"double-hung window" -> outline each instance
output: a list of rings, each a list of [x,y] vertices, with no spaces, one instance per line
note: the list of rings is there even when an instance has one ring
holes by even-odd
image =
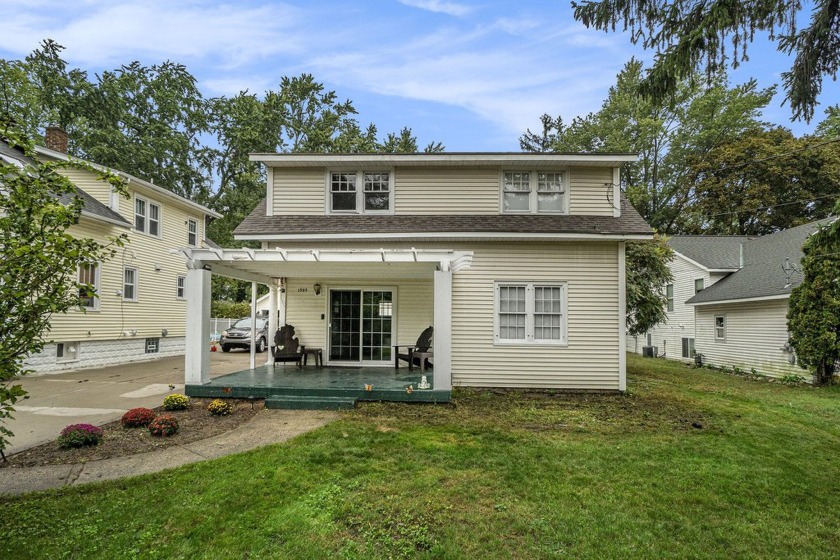
[[[714,317],[715,327],[715,340],[726,340],[726,316],[719,315]]]
[[[698,278],[696,279],[695,280],[695,294],[698,293],[704,289],[705,287],[703,278]]]
[[[78,274],[80,307],[90,310],[96,310],[99,306],[99,299],[97,295],[99,290],[99,267],[97,263],[82,263],[79,267]]]
[[[674,284],[666,284],[666,290],[667,312],[674,312]]]
[[[329,178],[330,212],[335,213],[390,213],[393,209],[393,196],[392,173],[387,171],[368,171],[360,170],[349,172],[331,172]]]
[[[188,221],[188,245],[193,247],[197,246],[197,238],[198,224],[196,220],[190,218]]]
[[[178,275],[176,281],[176,299],[185,299],[185,295],[186,275]]]
[[[546,344],[567,344],[567,300],[565,283],[517,283],[497,282],[495,302],[495,341],[501,343]]]
[[[138,197],[135,197],[135,230],[160,238],[161,232],[161,207],[159,205]]]
[[[125,301],[138,301],[138,269],[133,267],[124,267],[124,274],[123,299]]]
[[[568,205],[567,198],[568,190],[565,183],[566,175],[561,171],[504,171],[502,178],[502,212],[507,213],[566,213]]]

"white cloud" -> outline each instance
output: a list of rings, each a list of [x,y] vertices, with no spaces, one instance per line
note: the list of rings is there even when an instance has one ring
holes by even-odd
[[[396,0],[401,4],[407,6],[433,12],[446,14],[452,16],[461,17],[471,12],[472,8],[463,4],[459,4],[452,2],[447,2],[439,0]]]

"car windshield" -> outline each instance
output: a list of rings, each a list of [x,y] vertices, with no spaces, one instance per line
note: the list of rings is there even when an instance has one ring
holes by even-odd
[[[230,328],[234,328],[246,330],[250,330],[251,326],[251,318],[242,318],[234,323]],[[257,326],[257,330],[261,330],[266,327],[267,320],[265,319],[257,318],[256,322]]]

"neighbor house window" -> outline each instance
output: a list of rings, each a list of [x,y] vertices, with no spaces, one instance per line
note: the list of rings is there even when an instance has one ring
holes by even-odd
[[[567,190],[565,184],[565,173],[560,171],[504,171],[502,178],[502,211],[506,213],[565,213],[567,209]]]
[[[695,350],[694,346],[695,338],[682,338],[682,358],[693,358],[695,355]]]
[[[389,213],[393,207],[392,173],[385,171],[358,171],[354,172],[330,172],[330,211],[338,213]]]
[[[185,299],[185,293],[186,275],[178,275],[176,282],[176,299]]]
[[[705,288],[704,283],[704,279],[702,278],[697,278],[699,279],[695,279],[695,294],[700,292],[701,291]]]
[[[135,230],[158,237],[160,237],[161,225],[161,209],[159,205],[138,197],[135,197]]]
[[[674,312],[674,284],[666,284],[666,288],[667,312]]]
[[[726,340],[726,316],[715,316],[714,320],[715,322],[715,340]]]
[[[496,283],[495,339],[498,343],[566,344],[566,284],[518,283]]]
[[[99,267],[97,263],[84,263],[79,266],[78,274],[80,306],[83,308],[93,310],[98,309],[99,299],[97,295],[99,290]]]
[[[158,338],[145,338],[145,354],[155,353],[159,353],[160,339]]]
[[[193,219],[188,219],[188,246],[197,246],[197,234],[198,228],[197,221]]]
[[[63,342],[56,345],[56,362],[61,363],[77,361],[79,359],[80,349],[80,342]]]
[[[131,267],[124,267],[124,274],[123,300],[128,301],[137,301],[138,297],[138,269]]]

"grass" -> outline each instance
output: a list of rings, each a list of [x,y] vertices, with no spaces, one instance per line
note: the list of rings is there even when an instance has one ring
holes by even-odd
[[[570,557],[837,558],[840,545],[835,516],[840,498],[840,388],[793,387],[689,368],[674,362],[628,357],[630,392],[626,395],[570,395],[523,392],[457,390],[452,405],[367,404],[326,427],[284,444],[134,479],[0,499],[0,558],[533,558]]]

